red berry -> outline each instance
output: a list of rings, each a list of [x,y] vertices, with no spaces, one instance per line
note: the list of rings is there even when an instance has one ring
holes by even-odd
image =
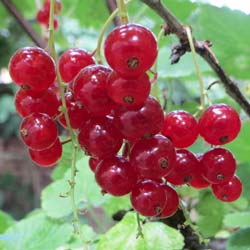
[[[62,4],[61,0],[55,0],[55,4],[54,11],[55,14],[59,14],[62,10]],[[44,8],[48,10],[50,10],[50,4],[51,0],[45,0],[44,4]]]
[[[60,104],[58,99],[55,93],[54,93],[50,90],[46,90],[42,92],[36,92],[27,90],[19,89],[16,94],[15,99],[15,106],[17,111],[20,116],[24,117],[30,114],[35,112],[40,113],[45,113],[52,117],[59,113],[58,109]]]
[[[18,50],[11,58],[9,64],[9,69],[10,75],[15,83],[25,89],[29,89],[35,91],[42,91],[48,89],[53,83],[56,77],[54,61],[46,51],[40,48],[36,47],[26,47]]]
[[[118,107],[115,111],[115,117],[116,123],[118,127],[125,139],[133,141],[142,138],[148,138],[155,134],[159,133],[162,128],[164,120],[164,114],[162,109],[158,101],[153,97],[149,96],[146,100],[144,104],[141,108],[129,107],[131,108],[125,107]]]
[[[40,9],[37,13],[36,19],[39,24],[47,26],[49,23],[49,18],[50,14],[49,9]]]
[[[165,177],[167,181],[174,185],[182,185],[188,183],[192,180],[193,176],[193,172],[194,174],[199,165],[199,163],[195,155],[191,152],[185,149],[181,149],[176,151],[176,161],[174,165],[173,170]]]
[[[80,71],[80,70],[89,65],[94,64],[95,64],[95,62],[91,54],[85,50],[84,49],[76,48],[72,48],[67,50],[60,56],[58,64],[59,66],[59,70],[63,81],[68,83],[71,82]]]
[[[161,178],[171,172],[173,168],[175,161],[176,156],[175,149],[173,145],[169,139],[161,135],[156,135],[151,138],[146,140],[140,140],[132,147],[130,156],[130,160],[131,164],[136,170],[139,176],[156,179]]]
[[[112,119],[107,117],[101,118],[92,118],[87,122],[82,127],[78,136],[78,140],[80,145],[86,153],[94,157],[101,158],[106,158],[110,156],[115,155],[119,150],[122,144],[122,138],[119,132],[115,127]]]
[[[165,190],[166,196],[166,203],[164,208],[160,215],[157,217],[164,218],[169,217],[173,215],[177,211],[179,204],[179,197],[175,189],[174,189],[168,185],[164,184],[159,185]]]
[[[97,166],[101,161],[100,159],[91,157],[89,159],[89,166],[93,173],[94,172],[95,173]]]
[[[32,160],[38,165],[44,167],[49,167],[55,165],[60,158],[62,154],[62,146],[60,142],[59,137],[54,144],[48,148],[43,150],[37,150],[29,149],[29,154]]]
[[[197,138],[199,133],[198,130],[198,125],[196,120],[193,115],[185,111],[181,110],[176,110],[178,111],[173,111],[167,114],[164,119],[164,123],[162,131],[162,134],[170,139],[173,143],[175,147],[180,148],[185,148],[190,146],[195,142]]]
[[[143,26],[136,24],[129,24],[123,25],[116,28],[108,34],[104,46],[104,51],[106,59],[108,63],[111,67],[125,78],[133,78],[141,75],[149,69],[151,68],[155,61],[158,52],[156,39],[153,33],[147,28]]]
[[[95,177],[97,182],[100,186],[104,192],[107,192],[115,196],[121,196],[130,193],[135,184],[136,184],[137,178],[135,171],[126,158],[118,156],[113,157],[102,160],[99,164],[95,172]]]
[[[166,201],[166,193],[164,189],[159,186],[161,185],[157,182],[152,180],[141,180],[143,181],[139,181],[133,189],[130,197],[131,203],[134,209],[142,215],[145,216],[158,216],[161,214],[165,207]]]
[[[227,182],[219,184],[213,184],[212,187],[213,194],[215,195],[217,199],[222,201],[225,202],[232,202],[238,199],[240,196],[242,192],[242,184],[240,180],[237,176],[233,176],[232,179]]]
[[[214,145],[222,145],[230,142],[235,139],[240,131],[241,126],[241,122],[238,114],[233,108],[226,104],[216,104],[211,106],[207,109],[205,111],[202,115],[199,120],[199,130],[200,134],[204,139],[207,142]]]
[[[203,170],[203,175],[206,180],[211,183],[218,184],[225,182],[227,182],[234,176],[236,169],[236,161],[232,153],[229,151],[223,148],[213,148],[205,153],[203,156],[201,161]]]
[[[24,118],[20,126],[20,131],[21,137],[24,143],[30,148],[34,150],[41,150],[46,149],[53,145],[57,139],[58,133],[56,124],[52,118],[46,114],[42,113],[32,113],[32,114]]]
[[[67,109],[70,121],[71,127],[74,129],[79,129],[82,125],[84,123],[90,119],[90,115],[88,111],[85,108],[80,101],[76,101],[74,98],[73,94],[70,92],[66,92],[65,95]],[[60,124],[67,128],[66,120],[64,115],[59,118],[59,120]]]
[[[137,78],[131,79],[125,79],[120,77],[116,72],[112,72],[112,73],[108,79],[107,84],[107,92],[109,96],[112,100],[118,104],[125,106],[139,106],[143,104],[149,95],[151,86],[150,81],[150,80],[147,74],[145,73]]]
[[[83,104],[93,115],[98,116],[104,116],[110,113],[114,106],[113,102],[108,96],[106,92],[106,84],[107,78],[112,70],[104,66],[100,65],[90,65],[81,70],[77,76],[74,81],[73,87],[73,91],[76,98],[80,100]]]

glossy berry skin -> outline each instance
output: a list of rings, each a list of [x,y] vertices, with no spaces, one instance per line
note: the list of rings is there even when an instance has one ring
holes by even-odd
[[[107,61],[111,68],[112,68],[125,78],[133,78],[141,75],[145,72],[151,68],[155,61],[158,52],[156,39],[153,33],[147,28],[138,24],[130,23],[131,24],[122,25],[116,28],[109,33],[105,41],[104,48],[104,53]]]
[[[134,169],[126,158],[119,156],[115,156],[103,160],[99,163],[97,168],[95,172],[95,177],[97,182],[100,186],[104,192],[107,192],[115,196],[122,196],[131,192],[132,188],[136,185],[137,177]]]
[[[41,150],[46,149],[53,145],[57,139],[58,135],[57,127],[56,124],[53,119],[46,114],[42,113],[32,113],[32,114],[24,118],[20,126],[20,134],[23,141],[28,147],[34,150]]]
[[[156,135],[151,138],[144,140],[140,140],[136,143],[134,145],[131,150],[130,156],[130,160],[131,164],[136,170],[139,176],[144,178],[148,178],[159,179],[171,172],[173,168],[175,161],[176,156],[175,149],[171,141],[167,138],[161,135]]]
[[[203,156],[201,161],[203,170],[203,175],[206,180],[211,183],[215,184],[219,184],[224,182],[228,182],[234,175],[236,170],[236,161],[233,155],[229,150],[222,148],[213,148],[205,153]]]
[[[91,54],[85,50],[84,49],[76,48],[73,48],[66,50],[60,57],[58,62],[59,66],[59,70],[63,81],[67,83],[71,82],[80,71],[82,69],[87,66],[94,64],[95,64],[95,62]]]
[[[160,184],[160,187],[164,189],[166,194],[166,203],[164,208],[160,215],[157,217],[162,218],[166,218],[171,216],[175,214],[175,213],[178,209],[179,203],[179,198],[178,194],[175,189],[174,189],[168,185],[164,184]]]
[[[118,127],[125,139],[132,141],[142,138],[149,138],[155,134],[159,133],[162,128],[164,120],[164,114],[162,109],[158,101],[153,97],[149,96],[146,100],[144,104],[139,109],[134,107],[129,108],[127,107],[118,107],[115,111],[115,118],[117,127]]]
[[[194,116],[187,112],[183,110],[177,110],[169,113],[164,117],[164,123],[162,131],[162,134],[170,139],[173,143],[175,147],[180,148],[185,148],[190,146],[195,142],[197,138],[199,133],[198,128],[198,124]]]
[[[199,120],[199,130],[200,134],[204,139],[207,143],[214,145],[222,145],[230,142],[236,138],[240,131],[241,126],[241,122],[238,114],[233,108],[226,104],[215,104],[206,109],[202,115]]]
[[[116,72],[112,72],[108,79],[107,84],[107,92],[110,98],[116,103],[125,106],[129,107],[130,106],[138,106],[143,105],[143,104],[149,95],[151,87],[150,79],[146,73],[143,74],[137,78],[131,79],[125,79],[119,76]]]
[[[52,117],[58,114],[59,113],[58,109],[60,104],[56,94],[50,90],[46,90],[42,92],[36,92],[27,90],[19,89],[16,94],[15,96],[15,100],[14,100],[17,113],[22,117],[25,117],[34,112],[47,114]]]
[[[95,173],[97,166],[101,161],[100,159],[92,157],[90,157],[89,160],[89,166],[91,170],[91,171]]]
[[[55,14],[59,14],[62,10],[62,4],[61,0],[55,0],[55,4],[54,11]],[[43,5],[45,9],[50,10],[50,1],[52,0],[45,0],[44,5]]]
[[[76,101],[74,98],[73,94],[70,92],[66,92],[65,95],[66,104],[68,112],[70,123],[72,128],[74,129],[78,129],[86,122],[91,118],[90,114],[85,108],[80,101]],[[59,118],[59,123],[66,128],[67,128],[66,120],[64,115]]]
[[[185,149],[180,149],[176,151],[176,161],[174,165],[173,170],[165,177],[167,181],[174,185],[181,185],[189,183],[192,179],[193,177],[193,173],[195,173],[199,163],[195,155],[191,152]]]
[[[164,189],[160,187],[159,183],[153,180],[141,180],[143,181],[139,181],[133,189],[130,196],[131,203],[134,209],[139,213],[144,216],[159,216],[164,209],[165,208],[166,200],[166,193]]]
[[[122,138],[119,132],[115,127],[111,118],[107,117],[100,118],[92,118],[87,122],[83,126],[80,130],[78,137],[79,144],[85,152],[85,153],[97,158],[106,158],[110,156],[115,155],[119,150],[122,144]]]
[[[37,47],[24,47],[15,52],[15,53],[11,58],[9,64],[9,72],[11,77],[16,84],[27,90],[27,89],[39,92],[48,89],[52,85],[54,81],[56,76],[55,69],[55,65],[53,60],[49,54],[44,50]]]
[[[50,147],[46,149],[42,150],[35,150],[29,149],[29,154],[33,162],[42,167],[50,167],[56,164],[59,159],[61,158],[62,152],[62,146],[60,142],[59,137],[54,144]]]
[[[190,182],[189,183],[190,186],[197,189],[201,189],[209,187],[211,185],[203,176],[203,169],[202,165],[201,160],[203,156],[203,154],[197,154],[196,157],[199,163],[198,166],[195,171],[192,175],[192,178]]]
[[[114,104],[112,100],[108,96],[106,90],[106,84],[107,78],[111,72],[110,68],[100,65],[90,65],[81,70],[77,76],[74,81],[73,87],[73,91],[76,99],[79,99],[88,110],[92,114],[96,116],[104,116],[110,113],[113,108],[114,108]]]
[[[238,199],[240,196],[242,192],[242,184],[240,180],[237,176],[234,176],[230,181],[220,184],[213,184],[212,187],[213,194],[215,195],[218,200],[225,202],[232,202]]]

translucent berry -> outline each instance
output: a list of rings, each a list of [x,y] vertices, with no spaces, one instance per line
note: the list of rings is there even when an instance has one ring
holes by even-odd
[[[87,66],[94,64],[95,64],[95,62],[91,54],[85,50],[84,49],[76,48],[72,48],[67,50],[60,56],[58,64],[59,64],[59,70],[63,81],[68,83],[71,82],[80,71],[82,69]]]
[[[203,175],[206,180],[211,183],[218,184],[225,182],[227,182],[234,176],[236,169],[236,161],[232,153],[226,149],[222,148],[213,148],[205,153],[203,156],[201,161],[203,169]]]
[[[101,161],[100,159],[92,157],[90,157],[89,160],[89,166],[93,173],[94,172],[95,173],[97,166]]]
[[[143,26],[133,23],[123,25],[116,28],[108,34],[104,46],[104,51],[106,59],[111,68],[112,68],[125,78],[133,78],[141,75],[149,69],[151,68],[155,61],[158,52],[156,39],[154,35],[150,30]]]
[[[200,134],[204,139],[204,140],[210,144],[217,145],[222,145],[230,142],[235,139],[240,131],[241,126],[241,122],[238,114],[233,108],[226,104],[216,104],[211,106],[207,109],[205,111],[202,115],[199,120],[199,130]]]
[[[193,115],[185,111],[181,110],[176,110],[178,111],[173,111],[167,114],[164,119],[164,123],[162,131],[162,134],[170,139],[173,143],[175,147],[180,148],[185,148],[190,146],[195,142],[197,138],[199,133],[198,130],[198,125],[196,120]]]
[[[153,97],[149,96],[146,100],[144,104],[139,109],[134,107],[118,107],[115,111],[115,116],[116,124],[121,132],[125,139],[133,141],[142,138],[149,138],[155,134],[159,133],[162,128],[164,120],[164,114],[159,102]]]
[[[16,110],[20,116],[25,117],[30,114],[35,112],[40,113],[45,113],[52,117],[59,113],[58,109],[60,104],[56,94],[50,90],[46,90],[42,92],[36,92],[27,90],[19,89],[16,94],[15,97],[15,104]]]
[[[145,73],[137,78],[131,79],[125,79],[119,76],[116,72],[112,72],[112,73],[108,79],[107,84],[107,92],[109,96],[112,100],[118,104],[125,106],[139,106],[143,104],[149,95],[151,86],[150,81],[150,80],[147,74]]]
[[[178,209],[179,203],[179,198],[178,194],[175,189],[174,189],[168,185],[164,184],[159,185],[165,190],[166,196],[166,203],[164,208],[160,215],[158,217],[162,218],[166,218],[171,216],[175,214],[175,213]]]
[[[54,11],[55,14],[59,14],[62,10],[62,4],[61,0],[55,0],[55,4]],[[44,8],[48,10],[50,9],[50,4],[51,0],[45,0],[44,4]]]
[[[130,193],[132,189],[135,185],[137,180],[137,177],[134,169],[126,158],[119,156],[114,156],[116,157],[111,157],[103,160],[99,163],[97,168],[95,172],[95,177],[97,182],[100,186],[104,192],[107,192],[115,196],[121,196]]]
[[[80,145],[85,152],[85,153],[97,158],[106,158],[110,156],[115,155],[119,150],[122,144],[122,138],[119,132],[115,127],[112,119],[107,117],[101,118],[92,118],[87,122],[83,126],[80,130],[80,132],[78,136],[78,140]]]
[[[166,193],[164,189],[159,186],[161,185],[157,182],[152,180],[141,180],[143,181],[139,181],[133,189],[130,197],[131,203],[134,209],[142,215],[145,216],[158,216],[161,214],[165,207],[166,201]]]
[[[112,70],[104,66],[100,65],[90,65],[81,70],[77,76],[74,81],[73,87],[73,91],[76,99],[79,99],[83,104],[93,115],[98,116],[104,116],[110,113],[113,108],[114,108],[114,104],[112,100],[108,96],[106,90],[106,84],[107,78]]]
[[[80,101],[76,101],[74,98],[73,94],[70,92],[66,92],[65,95],[66,104],[70,122],[72,128],[74,129],[78,129],[86,122],[90,119],[90,113],[88,112]],[[59,120],[60,124],[67,128],[66,120],[64,115],[59,118]]]
[[[40,9],[37,13],[36,19],[39,24],[47,26],[49,23],[49,19],[50,13],[49,9]]]
[[[165,177],[167,181],[174,185],[182,185],[188,183],[192,180],[193,176],[193,173],[195,173],[199,163],[195,155],[191,152],[185,149],[181,149],[176,151],[176,161],[174,165],[173,170]]]
[[[130,156],[130,160],[131,164],[136,170],[139,176],[146,178],[151,178],[156,179],[161,178],[171,172],[173,168],[175,161],[176,156],[175,149],[171,141],[167,138],[161,135],[156,135],[151,138],[146,140],[140,140],[136,143],[134,145],[131,150]]]
[[[48,89],[52,85],[54,81],[56,76],[55,69],[55,65],[50,55],[44,50],[40,48],[36,47],[26,47],[18,50],[11,58],[9,64],[9,69],[10,75],[15,83],[25,89],[29,89],[35,91],[42,91]]]
[[[238,199],[240,196],[242,192],[242,184],[240,180],[237,176],[233,176],[232,179],[227,182],[219,184],[213,184],[212,187],[213,194],[215,195],[217,199],[222,201],[225,202],[232,202]]]
[[[57,139],[58,133],[56,124],[52,118],[46,114],[42,113],[32,113],[32,114],[24,118],[20,126],[20,131],[21,137],[24,143],[30,148],[34,150],[41,150],[46,149],[53,145]]]
[[[61,158],[62,152],[62,146],[60,142],[59,137],[54,144],[48,148],[43,150],[37,150],[29,149],[29,154],[32,160],[33,161],[38,165],[44,167],[49,167],[55,165],[60,158]]]

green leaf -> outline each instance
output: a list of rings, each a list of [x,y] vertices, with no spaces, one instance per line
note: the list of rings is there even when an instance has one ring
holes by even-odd
[[[237,166],[237,175],[241,180],[243,185],[243,189],[242,196],[243,197],[249,200],[250,200],[250,183],[249,179],[250,173],[250,163],[242,163]],[[242,146],[242,151],[243,149],[243,147],[248,146],[244,144],[244,146]],[[249,152],[248,153],[249,155]]]
[[[227,245],[226,249],[229,250],[249,250],[250,248],[250,236],[249,238],[250,232],[250,228],[245,228],[247,229],[242,229],[232,234],[227,243]]]
[[[0,210],[0,234],[2,233],[8,228],[12,225],[14,224],[14,220],[11,216],[4,212]]]
[[[217,200],[216,199],[210,192],[205,192],[201,194],[199,201],[196,207],[197,211],[199,215],[197,223],[199,230],[204,236],[205,237],[209,237],[213,236],[222,228],[224,215],[226,211],[224,203],[221,202]],[[211,222],[212,219],[212,224]]]
[[[224,225],[228,227],[250,227],[250,212],[234,212],[236,213],[227,214],[224,219]]]
[[[58,247],[65,243],[71,238],[72,234],[72,226],[69,224],[61,223],[57,221],[52,220],[47,217],[42,213],[40,213],[20,221],[7,230],[3,236],[5,236],[4,242],[6,250],[45,250],[54,250]]]
[[[88,165],[88,159],[89,158],[85,157],[77,162],[76,166],[78,170],[75,180],[75,200],[77,205],[83,209],[89,206],[97,206],[105,202],[107,198],[101,195],[100,189],[96,183],[94,176],[90,169]],[[70,168],[66,173],[63,179],[55,181],[55,182],[47,186],[42,192],[42,198],[41,196],[42,206],[43,210],[45,211],[47,215],[53,218],[59,218],[70,215],[72,212],[72,208],[71,204],[70,197],[60,197],[60,196],[65,196],[70,189],[68,181],[70,180],[71,170]]]
[[[106,233],[101,238],[97,246],[97,250],[105,250],[109,249],[116,250],[153,250],[151,249],[158,250],[177,250],[182,249],[183,245],[183,236],[176,230],[160,222],[149,222],[144,225],[143,228],[144,239],[140,238],[136,239],[137,233],[137,228],[136,213],[128,213],[123,219]]]

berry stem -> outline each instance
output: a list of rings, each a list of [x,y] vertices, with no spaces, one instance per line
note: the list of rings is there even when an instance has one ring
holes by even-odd
[[[119,11],[119,13],[122,25],[123,24],[127,24],[128,22],[128,17],[127,12],[126,5],[124,0],[117,0],[117,4]]]
[[[200,105],[199,109],[196,113],[195,115],[197,115],[199,112],[204,110],[205,104],[205,98],[206,94],[205,93],[204,84],[198,61],[196,54],[195,48],[192,35],[191,30],[189,27],[185,27],[187,35],[188,40],[190,45],[190,47],[192,54],[193,58],[197,73],[200,86]]]
[[[144,237],[142,229],[141,222],[141,221],[139,213],[136,213],[137,225],[138,225],[137,230],[137,234],[136,238],[142,237],[143,239]]]
[[[70,186],[69,194],[73,211],[73,217],[74,217],[72,221],[74,229],[74,231],[78,234],[79,234],[81,240],[83,244],[84,249],[87,250],[88,246],[84,239],[80,226],[77,207],[75,201],[75,176],[77,171],[76,168],[76,155],[78,147],[77,139],[75,134],[71,126],[69,117],[66,104],[65,95],[64,96],[65,87],[62,81],[58,66],[57,60],[56,49],[55,51],[54,30],[54,16],[55,0],[51,0],[50,3],[50,9],[49,32],[49,37],[47,49],[51,51],[51,54],[53,58],[56,65],[56,72],[57,80],[59,84],[59,89],[60,95],[62,102],[62,111],[64,114],[67,126],[70,136],[72,140],[72,151],[71,174],[71,178],[69,182]]]

